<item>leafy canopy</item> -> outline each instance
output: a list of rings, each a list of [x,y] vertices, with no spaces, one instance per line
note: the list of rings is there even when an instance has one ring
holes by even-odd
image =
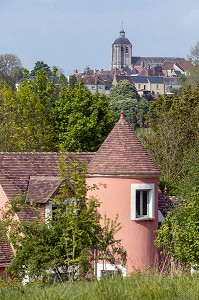
[[[199,86],[192,90],[190,87],[184,89],[182,97],[178,98],[168,95],[160,95],[156,98],[153,101],[150,105],[149,111],[147,115],[148,128],[139,132],[138,133],[140,139],[162,171],[161,181],[163,186],[167,185],[168,188],[175,189],[179,186],[182,180],[188,173],[191,168],[191,157],[194,157],[198,151],[198,135],[199,113]]]
[[[82,82],[75,84],[74,88],[64,87],[61,91],[59,97],[55,102],[55,107],[53,111],[54,123],[57,142],[57,146],[59,150],[72,152],[75,151],[96,151],[104,140],[114,125],[114,117],[113,113],[109,108],[109,99],[103,94],[96,93],[93,96],[90,91],[85,90]]]
[[[149,103],[148,102],[145,98],[140,98],[133,83],[127,80],[120,80],[117,85],[113,86],[110,90],[110,108],[114,111],[116,120],[118,120],[120,115],[121,111],[125,111],[124,112],[127,122],[131,124],[134,128],[139,127],[143,127],[144,125],[145,119],[145,115],[148,110]]]
[[[158,231],[158,236],[156,242],[157,246],[165,249],[171,256],[177,260],[179,260],[189,267],[193,264],[198,263],[199,255],[199,186],[196,186],[192,191],[189,198],[182,200],[173,210],[169,211],[160,228]]]

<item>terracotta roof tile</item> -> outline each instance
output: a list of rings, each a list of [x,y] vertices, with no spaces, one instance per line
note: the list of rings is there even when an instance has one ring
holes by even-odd
[[[175,62],[173,61],[165,61],[162,66],[162,69],[165,70],[169,70],[174,69],[174,66]]]
[[[161,214],[166,215],[167,211],[173,207],[174,207],[173,203],[171,199],[168,195],[166,195],[160,191],[158,191],[158,209],[163,213]]]
[[[5,267],[9,266],[10,263],[13,255],[14,255],[13,251],[10,245],[6,243],[2,242],[0,242],[0,267]]]
[[[32,201],[36,203],[46,203],[50,198],[54,196],[54,195],[58,189],[62,181],[59,177],[60,176],[30,176],[30,178],[28,188],[27,201]]]
[[[179,60],[177,61],[178,65],[180,65],[183,70],[186,71],[187,71],[187,68],[188,70],[191,66],[191,61],[189,60]]]
[[[34,221],[38,220],[38,216],[39,217],[35,210],[30,206],[26,205],[28,206],[24,207],[18,212],[17,213],[18,218],[23,221]]]
[[[94,153],[32,153],[10,153],[0,152],[0,183],[9,200],[22,193],[27,192],[29,181],[30,176],[43,176],[48,177],[53,176],[59,176],[58,164],[62,155],[65,155],[67,159],[76,159],[81,162],[89,163]]]
[[[120,119],[99,149],[94,157],[90,163],[88,171],[90,176],[97,175],[109,175],[132,176],[160,176],[160,171],[151,158],[133,131],[130,125],[123,119],[123,114]]]

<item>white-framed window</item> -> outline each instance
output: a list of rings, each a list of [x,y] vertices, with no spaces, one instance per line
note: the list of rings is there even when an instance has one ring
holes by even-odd
[[[50,201],[45,205],[45,221],[46,223],[51,220],[53,219],[53,215],[57,212],[57,209],[59,209],[59,203],[55,203]],[[75,204],[76,200],[74,197],[71,197],[64,201],[64,202],[66,205],[67,206],[67,204]],[[66,208],[64,204],[64,207],[60,207],[61,211],[60,212],[64,211],[67,212],[67,207]],[[74,213],[76,213],[76,210],[74,210]]]
[[[154,219],[155,215],[155,185],[153,184],[131,184],[131,220],[139,221],[140,220],[150,220]]]
[[[107,276],[112,277],[117,274],[119,273],[124,277],[128,276],[127,275],[127,271],[125,266],[119,265],[115,266],[110,264],[111,263],[104,263],[106,264],[101,263],[97,263],[97,279],[101,279],[103,276]]]

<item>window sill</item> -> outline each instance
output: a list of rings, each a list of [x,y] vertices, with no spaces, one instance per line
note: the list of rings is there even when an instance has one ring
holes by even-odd
[[[138,221],[136,222],[143,221],[152,221],[156,218],[152,218],[147,216],[148,217],[141,217],[133,219],[133,221]]]

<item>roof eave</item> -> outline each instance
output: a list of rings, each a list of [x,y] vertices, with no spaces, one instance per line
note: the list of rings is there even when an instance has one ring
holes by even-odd
[[[111,178],[115,177],[120,178],[150,178],[159,177],[161,174],[161,172],[154,172],[152,173],[136,173],[120,174],[114,173],[110,174],[98,173],[88,174],[87,176],[88,178],[101,177]]]

